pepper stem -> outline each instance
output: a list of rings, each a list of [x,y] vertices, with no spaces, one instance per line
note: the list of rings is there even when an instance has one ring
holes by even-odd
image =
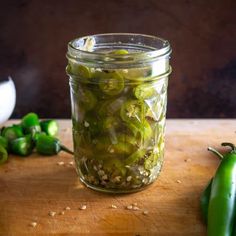
[[[74,155],[74,152],[70,150],[65,146],[61,144],[60,146],[62,151],[64,151],[70,154]]]
[[[207,147],[209,148],[207,150],[213,153],[221,160],[223,159],[223,155],[215,149],[211,147]]]
[[[224,146],[228,146],[232,148],[232,151],[236,151],[236,148],[234,144],[226,142],[225,142],[220,145]]]

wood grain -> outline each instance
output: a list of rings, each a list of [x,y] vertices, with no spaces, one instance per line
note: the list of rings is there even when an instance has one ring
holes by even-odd
[[[199,207],[199,199],[201,192],[218,165],[218,159],[206,151],[207,146],[210,145],[223,150],[220,146],[221,141],[229,141],[236,142],[236,120],[168,120],[166,134],[166,150],[164,167],[158,180],[144,191],[132,194],[120,195],[112,195],[95,192],[83,186],[78,179],[74,167],[69,164],[74,158],[64,153],[54,157],[44,157],[34,154],[27,158],[11,156],[9,162],[4,165],[0,166],[0,236],[40,235],[111,235],[115,236],[124,235],[144,235],[199,236],[206,235],[206,228],[201,219]],[[60,120],[60,139],[67,145],[72,147],[71,124],[70,120]],[[126,210],[125,206],[136,203],[141,210],[135,211]],[[80,204],[86,204],[87,210],[79,210]],[[57,213],[53,218],[48,215],[49,210]],[[38,222],[36,227],[28,226],[33,221]],[[60,160],[66,164],[62,166],[57,165]],[[143,210],[149,210],[148,215],[143,215]],[[118,209],[111,209],[112,204],[116,205]],[[65,211],[65,215],[58,215],[60,211]],[[64,210],[68,205],[72,210]]]

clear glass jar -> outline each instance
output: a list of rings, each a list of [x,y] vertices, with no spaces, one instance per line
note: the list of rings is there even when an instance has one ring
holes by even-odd
[[[93,189],[105,192],[115,192],[119,193],[139,191],[154,181],[160,173],[163,161],[164,149],[164,137],[167,96],[168,75],[172,72],[168,62],[171,49],[168,41],[153,36],[134,34],[118,33],[120,34],[104,34],[88,36],[69,41],[67,54],[68,64],[66,70],[70,80],[71,101],[72,107],[73,136],[76,168],[81,181],[87,186]]]

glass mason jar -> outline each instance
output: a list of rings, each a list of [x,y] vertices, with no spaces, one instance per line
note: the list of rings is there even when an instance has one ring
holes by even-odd
[[[67,55],[68,63],[66,70],[70,80],[71,101],[72,107],[73,137],[76,169],[81,181],[87,186],[93,189],[105,192],[134,192],[142,189],[154,181],[160,173],[163,161],[164,149],[164,137],[167,96],[168,75],[172,72],[168,62],[171,49],[168,41],[152,36],[137,34],[118,33],[114,34],[101,34],[82,37],[69,42]]]

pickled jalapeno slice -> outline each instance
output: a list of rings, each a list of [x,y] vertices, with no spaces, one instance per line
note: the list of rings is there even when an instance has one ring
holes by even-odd
[[[127,50],[123,49],[116,49],[118,50],[111,51],[110,54],[123,55],[125,55],[129,53]]]
[[[80,77],[83,79],[89,79],[93,76],[92,75],[90,68],[87,67],[83,65],[75,63],[70,63],[67,68],[67,71],[72,74]]]
[[[100,90],[104,93],[111,96],[117,95],[120,93],[121,93],[124,88],[124,81],[123,77],[119,74],[115,72],[107,72],[109,73],[104,72],[100,75],[99,82],[98,80]]]
[[[138,149],[138,150],[131,154],[125,161],[125,165],[129,165],[133,164],[137,162],[141,159],[144,158],[144,157],[146,153],[146,149]]]
[[[106,117],[103,121],[103,129],[105,130],[109,130],[117,128],[120,126],[120,122],[118,118],[113,116],[110,116]]]
[[[156,166],[158,160],[159,154],[158,152],[152,152],[147,155],[148,156],[145,160],[144,163],[144,167],[146,170],[150,170],[154,167]]]
[[[120,111],[120,115],[123,121],[128,122],[142,122],[144,118],[146,110],[147,107],[146,107],[145,103],[142,102],[138,100],[127,100],[122,106]]]
[[[150,84],[141,84],[135,87],[134,90],[134,94],[137,99],[144,100],[150,98],[151,98],[156,95],[157,95],[157,93],[154,86],[153,85],[149,83]]]
[[[97,98],[96,97],[90,90],[83,88],[84,89],[79,88],[79,92],[78,96],[79,102],[84,110],[87,111],[92,110],[95,106],[97,102]]]

